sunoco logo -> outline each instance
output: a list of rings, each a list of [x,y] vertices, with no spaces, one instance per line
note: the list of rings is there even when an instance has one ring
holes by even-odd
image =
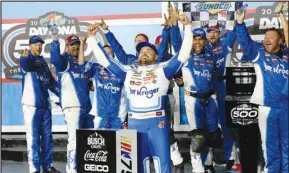
[[[229,2],[201,2],[196,6],[196,10],[200,12],[201,11],[206,11],[212,14],[215,14],[222,11],[227,11],[231,7],[231,3]]]
[[[2,61],[4,65],[4,73],[6,78],[21,79],[20,72],[21,72],[19,67],[20,63],[20,56],[19,51],[26,48],[29,49],[29,38],[33,35],[39,35],[44,39],[45,43],[43,46],[42,55],[45,59],[52,73],[55,73],[54,66],[50,64],[49,60],[50,56],[50,44],[52,40],[49,35],[50,33],[47,26],[50,25],[57,25],[58,32],[58,36],[60,43],[61,52],[63,52],[65,47],[65,41],[66,37],[72,34],[78,35],[80,37],[85,37],[87,36],[86,32],[88,23],[84,22],[79,22],[77,18],[65,16],[63,13],[55,12],[50,12],[38,18],[34,19],[28,19],[26,23],[24,24],[17,25],[7,30],[2,39]],[[97,36],[103,44],[107,44],[107,42],[101,30],[100,30]],[[90,47],[88,46],[85,51],[85,55],[88,59],[93,55]]]

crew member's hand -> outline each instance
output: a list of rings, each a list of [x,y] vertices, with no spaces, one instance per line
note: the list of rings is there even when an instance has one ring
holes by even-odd
[[[83,44],[86,42],[87,38],[85,37],[80,37],[80,43]]]
[[[178,16],[178,18],[179,22],[183,24],[184,25],[189,25],[191,23],[189,19],[186,15],[182,14]]]
[[[90,24],[87,28],[87,32],[89,37],[95,37],[95,36],[99,29],[97,24]]]
[[[124,129],[128,129],[128,123],[126,122],[121,123],[123,124]]]
[[[178,77],[180,78],[174,78],[174,80],[177,84],[178,86],[183,84],[184,82],[183,81],[183,77]]]
[[[237,23],[240,24],[242,24],[244,21],[246,13],[246,9],[245,11],[244,9],[242,13],[239,13],[237,10],[236,15]]]
[[[108,25],[104,22],[103,18],[101,18],[101,22],[99,23],[94,23],[98,26],[101,27],[102,30],[108,30]]]
[[[27,58],[28,58],[28,50],[26,48],[25,50],[21,49],[19,52],[22,57]]]
[[[177,25],[179,15],[179,11],[171,5],[170,4],[168,11],[169,9],[169,12],[172,24],[175,26]]]
[[[164,17],[165,21],[164,22],[161,26],[165,26],[163,27],[168,28],[171,26],[171,20],[167,18],[167,17],[164,13]]]

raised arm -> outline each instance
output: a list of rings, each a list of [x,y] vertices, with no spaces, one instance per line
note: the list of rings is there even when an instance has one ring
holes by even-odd
[[[244,10],[241,14],[237,13],[236,16],[237,16],[236,31],[238,39],[242,49],[243,49],[243,55],[241,61],[253,61],[253,62],[257,61],[258,49],[258,43],[252,40],[247,29],[245,24],[244,21],[246,10]]]
[[[121,45],[115,37],[113,33],[109,31],[108,27],[102,19],[100,24],[98,24],[105,35],[106,38],[109,44],[116,56],[116,57],[119,61],[121,63],[125,65],[131,64],[138,58],[135,55],[129,54],[126,53]]]
[[[283,11],[279,12],[279,16],[281,20],[283,28],[285,40],[286,46],[289,47],[289,43],[288,38],[289,40],[288,35],[289,35],[288,31],[289,33],[288,28],[288,22],[285,17],[285,15],[281,12]]]
[[[106,68],[116,75],[119,78],[123,81],[125,81],[126,75],[127,73],[123,66],[118,63],[109,57],[105,51],[102,46],[98,41],[95,36],[97,26],[93,25],[90,25],[88,28],[88,32],[89,38],[88,36],[87,42],[93,49],[93,53],[99,64]]]
[[[20,61],[20,67],[21,67],[23,71],[28,72],[34,71],[35,70],[34,65],[34,60],[29,56],[29,52],[26,48],[25,50],[21,50],[20,53],[21,54]]]
[[[170,36],[173,48],[176,53],[179,52],[182,44],[182,36],[181,38],[180,30],[178,26],[178,13],[179,13],[174,7],[170,6],[169,9],[171,15],[172,25],[170,29]]]
[[[164,13],[164,18],[165,20],[163,24],[161,25],[164,27],[162,31],[161,38],[161,40],[157,48],[159,57],[158,55],[157,63],[161,63],[162,62],[168,60],[168,59],[165,60],[165,56],[167,55],[168,49],[169,38],[170,28],[171,23],[169,19],[168,20],[166,16]]]
[[[225,43],[230,47],[228,48],[232,48],[237,38],[237,36],[235,26],[233,31],[228,31],[225,35],[224,40],[225,38]]]
[[[164,70],[165,75],[168,80],[171,80],[175,74],[179,71],[183,64],[184,63],[190,58],[190,55],[192,48],[193,41],[192,26],[187,16],[183,15],[180,15],[179,18],[180,22],[184,24],[185,26],[184,37],[181,48],[178,54],[175,55],[167,65],[163,68]]]
[[[86,41],[86,38],[81,37],[80,40],[80,45],[78,59],[78,63],[79,65],[83,65],[85,62],[85,57],[84,53]]]
[[[62,72],[66,70],[68,62],[66,58],[65,57],[61,55],[60,50],[60,44],[58,40],[53,40],[51,44],[49,45],[51,46],[50,49],[50,54],[51,56],[50,61],[55,67],[58,72]]]

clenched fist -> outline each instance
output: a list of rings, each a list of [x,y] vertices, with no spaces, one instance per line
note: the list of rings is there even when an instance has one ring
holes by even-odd
[[[187,25],[190,24],[190,20],[189,19],[186,15],[182,14],[178,16],[179,22],[183,24],[183,25]]]
[[[99,29],[98,24],[90,24],[87,28],[88,36],[89,36],[92,37],[90,36],[94,37],[95,36]]]
[[[236,15],[237,23],[240,24],[242,24],[244,21],[246,13],[246,9],[245,11],[244,9],[242,13],[239,13],[237,10]]]
[[[26,48],[25,50],[21,49],[19,52],[22,57],[27,58],[28,58],[28,50]]]

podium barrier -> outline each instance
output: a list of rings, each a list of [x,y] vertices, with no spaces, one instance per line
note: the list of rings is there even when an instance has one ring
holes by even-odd
[[[96,129],[79,129],[76,134],[76,138],[77,166],[77,172],[86,173],[137,173],[137,130],[126,130]]]

